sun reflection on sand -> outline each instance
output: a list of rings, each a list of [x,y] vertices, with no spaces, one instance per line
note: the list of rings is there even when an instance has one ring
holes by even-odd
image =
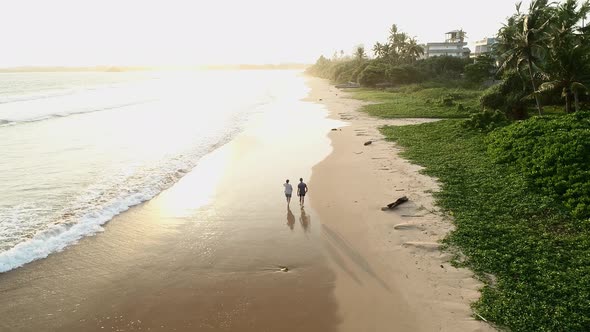
[[[224,174],[229,166],[230,155],[230,151],[227,146],[223,146],[212,153],[204,157],[194,169],[177,183],[174,187],[162,193],[157,202],[157,208],[162,216],[183,218],[192,216],[194,211],[211,203],[223,174]]]

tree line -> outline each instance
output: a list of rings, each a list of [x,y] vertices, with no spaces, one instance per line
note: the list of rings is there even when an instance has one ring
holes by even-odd
[[[572,113],[572,100],[573,98],[575,110],[580,110],[580,96],[586,93],[590,76],[590,37],[588,28],[584,26],[584,21],[590,10],[590,3],[586,1],[567,0],[560,3],[549,2],[548,0],[533,0],[526,12],[522,12],[520,2],[516,7],[516,13],[512,15],[498,32],[496,52],[505,81],[514,79],[510,76],[518,76],[523,85],[522,92],[512,97],[514,106],[519,107],[520,99],[533,98],[539,115],[543,115],[542,104],[550,102],[560,95],[565,101],[565,112]]]
[[[383,87],[404,84],[420,83],[431,80],[456,80],[462,76],[466,66],[469,66],[471,61],[467,59],[446,56],[423,59],[424,49],[417,41],[407,33],[403,32],[395,24],[390,28],[388,39],[384,42],[378,42],[372,47],[373,57],[369,58],[363,46],[356,46],[352,56],[343,56],[342,50],[339,57],[337,52],[331,59],[322,56],[307,70],[310,74],[331,80],[337,83],[357,82],[366,87]]]
[[[482,94],[481,105],[483,109],[500,111],[512,118],[526,118],[528,107],[534,107],[539,115],[543,115],[543,105],[563,105],[566,113],[580,110],[586,100],[590,79],[590,29],[585,26],[585,20],[590,10],[590,1],[567,0],[557,3],[546,0],[533,0],[527,9],[523,11],[521,3],[516,4],[516,12],[507,19],[496,35],[496,42],[490,52],[473,59],[442,56],[423,59],[424,48],[408,34],[399,30],[395,23],[390,29],[388,39],[384,42],[378,42],[372,47],[373,57],[369,59],[363,46],[357,46],[352,56],[335,56],[330,59],[322,56],[307,70],[310,74],[329,79],[337,83],[353,81],[367,87],[383,87],[432,81],[481,89],[481,83],[488,81],[500,81]]]

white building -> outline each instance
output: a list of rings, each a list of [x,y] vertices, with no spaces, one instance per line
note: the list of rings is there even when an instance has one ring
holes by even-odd
[[[495,38],[485,38],[483,39],[475,42],[475,52],[470,56],[475,57],[476,57],[483,54],[488,53],[491,51],[493,46],[496,42]]]
[[[445,33],[445,42],[435,42],[427,43],[424,49],[424,58],[427,58],[435,56],[445,56],[462,57],[464,58],[469,57],[470,49],[464,46],[468,44],[464,41],[465,37],[465,32],[461,30],[456,30]]]

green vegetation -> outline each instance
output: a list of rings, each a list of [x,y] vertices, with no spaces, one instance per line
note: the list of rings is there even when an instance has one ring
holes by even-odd
[[[453,119],[416,126],[386,127],[381,130],[387,138],[396,141],[405,148],[404,156],[425,168],[425,173],[438,178],[443,186],[436,196],[439,206],[448,214],[453,216],[456,229],[444,241],[464,254],[455,263],[472,268],[486,284],[480,300],[473,305],[476,312],[490,321],[514,331],[589,331],[590,325],[590,112],[580,112],[555,115],[531,118],[521,122],[511,122],[503,111],[468,112],[487,96],[478,90],[440,87],[423,83],[384,90],[361,89],[354,93],[356,98],[381,103],[365,106],[366,112],[381,117],[427,117],[434,114],[441,119],[469,115],[469,119]],[[509,79],[499,85],[501,95],[511,93]],[[464,103],[466,111],[458,112],[455,103]],[[512,75],[512,84],[523,84],[517,75]]]
[[[374,58],[369,60],[363,46],[356,46],[353,56],[348,57],[337,53],[331,59],[321,56],[314,65],[306,71],[313,75],[329,79],[337,83],[343,83],[351,81],[357,82],[364,86],[370,87],[389,86],[418,83],[429,81],[435,81],[446,82],[459,80],[466,66],[474,61],[449,56],[420,59],[424,52],[423,48],[417,42],[415,38],[410,38],[406,33],[399,31],[395,24],[391,27],[387,43],[376,43],[373,48]],[[468,84],[478,84],[490,77],[490,65],[494,62],[488,58],[476,66],[469,67]]]
[[[450,245],[459,248],[466,258],[458,264],[472,268],[486,283],[480,300],[474,304],[474,310],[486,319],[515,331],[590,331],[590,221],[587,216],[588,210],[579,207],[587,207],[590,136],[590,113],[580,113],[579,117],[548,119],[533,119],[511,125],[489,134],[466,127],[463,120],[448,120],[416,126],[396,127],[384,127],[381,132],[405,148],[404,156],[425,167],[425,173],[438,178],[442,184],[442,189],[436,196],[439,205],[454,218],[456,228],[445,241]],[[587,134],[582,138],[573,139],[563,130],[546,130],[563,126],[563,122]],[[562,180],[567,182],[565,187],[575,189],[570,195],[575,204],[561,198]],[[534,134],[527,133],[530,126],[535,129]],[[506,145],[511,143],[518,148],[513,150]],[[567,155],[566,160],[560,161],[559,155]],[[546,170],[538,174],[537,169]],[[568,142],[566,146],[559,145]]]
[[[370,90],[366,89],[355,92],[354,96],[359,99],[379,102],[380,103],[367,105],[362,109],[371,115],[389,118],[464,118],[469,116],[470,112],[477,112],[481,91],[468,89],[454,88],[429,87],[422,85],[410,85],[384,91]]]
[[[590,218],[590,112],[579,112],[571,115],[551,119],[547,118],[533,118],[527,121],[515,124],[492,133],[489,138],[490,146],[489,150],[490,154],[497,163],[504,163],[510,165],[518,172],[526,177],[527,181],[548,196],[556,200],[561,200],[573,217],[582,220]]]
[[[590,12],[590,2],[584,0],[579,6],[576,0],[566,0],[561,3],[550,2],[546,0],[532,0],[527,13],[520,12],[520,3],[516,12],[498,32],[498,42],[496,53],[501,63],[501,69],[511,70],[517,73],[526,81],[527,91],[535,101],[539,116],[543,114],[542,107],[544,95],[547,99],[558,97],[563,97],[565,101],[565,112],[569,114],[572,110],[572,94],[575,100],[576,111],[580,109],[579,99],[581,94],[585,94],[590,76],[590,37],[589,28],[579,25]]]
[[[369,59],[362,48],[357,48],[354,57],[335,56],[331,59],[321,58],[307,72],[338,82],[355,81],[366,87],[376,87],[382,90],[357,90],[355,98],[377,102],[363,108],[369,114],[385,118],[408,117],[448,118],[442,121],[415,126],[381,128],[384,135],[405,148],[404,156],[425,167],[424,172],[439,179],[442,185],[441,191],[435,194],[440,208],[453,217],[456,228],[444,241],[457,252],[455,263],[473,269],[485,283],[480,300],[473,304],[474,310],[488,320],[513,331],[590,331],[590,119],[588,91],[590,84],[590,28],[581,24],[590,12],[590,1],[564,0],[560,2],[533,0],[525,12],[518,3],[516,11],[498,32],[494,51],[474,60],[443,57],[420,59],[422,48],[394,25],[386,43],[377,43],[373,48],[375,59]],[[482,84],[493,79],[501,81],[482,91]]]
[[[467,59],[445,56],[421,59],[424,51],[417,41],[394,25],[390,28],[388,40],[383,43],[377,42],[372,49],[375,58],[370,59],[362,46],[355,47],[353,56],[344,56],[344,52],[336,53],[331,59],[321,56],[314,65],[307,69],[308,73],[340,83],[354,81],[366,87],[386,88],[414,84],[427,84],[438,83],[450,88],[456,87],[478,89],[496,79],[500,79],[501,83],[490,87],[484,94],[479,110],[502,111],[509,119],[516,120],[528,117],[532,108],[541,116],[545,106],[564,105],[565,114],[587,108],[590,79],[590,27],[584,27],[581,23],[590,12],[590,1],[565,0],[559,3],[542,0],[532,0],[526,12],[521,10],[521,4],[517,5],[515,14],[509,17],[496,36],[497,43],[489,54],[480,55],[477,59]],[[412,112],[399,112],[398,117]],[[460,31],[460,41],[465,34]],[[427,116],[435,116],[436,112],[432,112]],[[374,114],[384,113],[379,111]]]

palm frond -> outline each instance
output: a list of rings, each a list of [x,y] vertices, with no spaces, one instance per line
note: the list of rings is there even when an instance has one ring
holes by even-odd
[[[588,91],[588,89],[585,85],[580,82],[572,82],[571,86],[571,90],[574,91],[580,92],[584,92]]]

